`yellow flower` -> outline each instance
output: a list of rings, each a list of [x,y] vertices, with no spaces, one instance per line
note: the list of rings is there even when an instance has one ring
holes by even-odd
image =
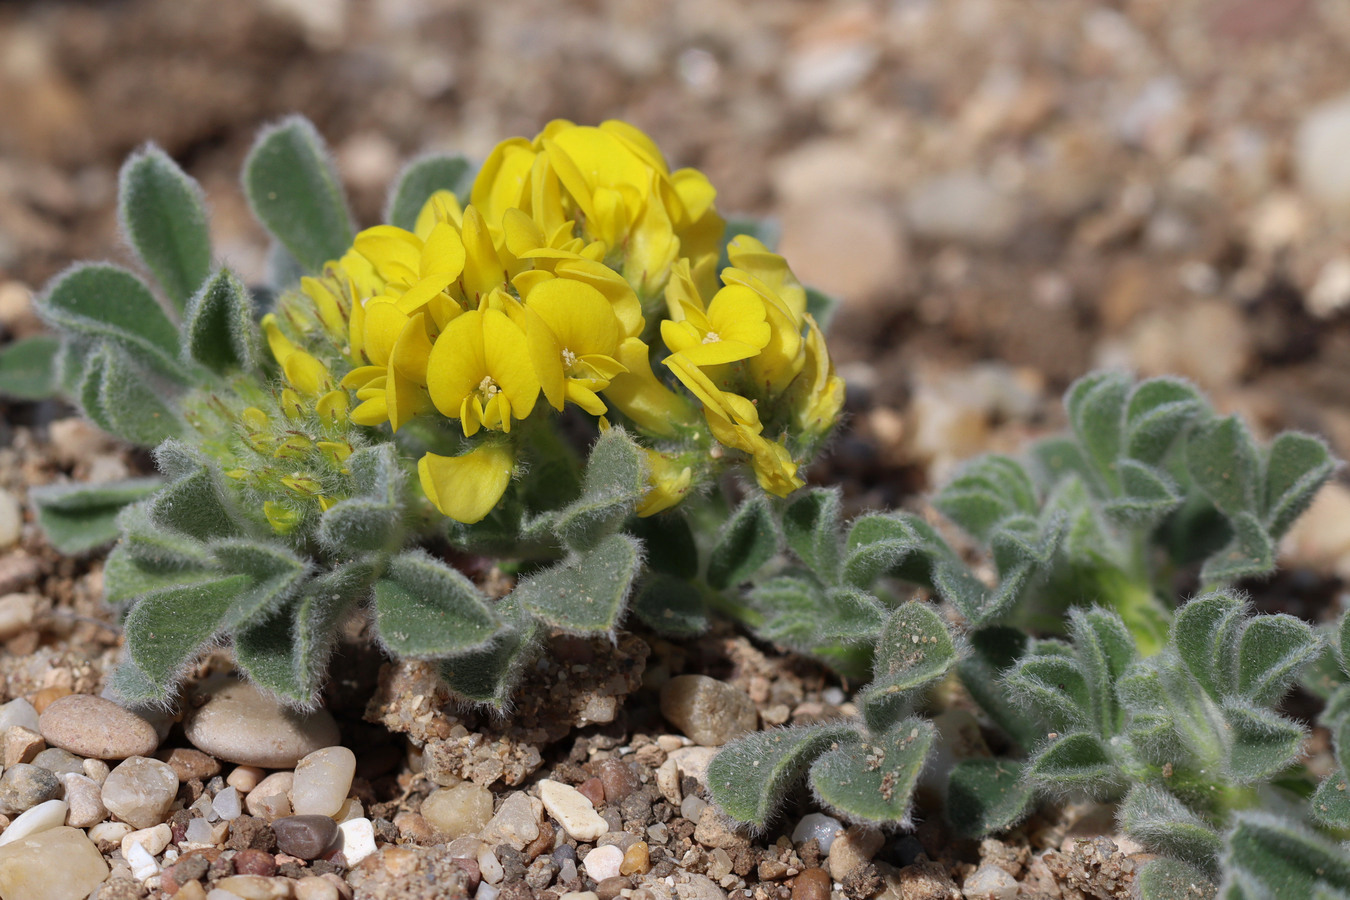
[[[270,313],[262,318],[262,326],[271,352],[282,368],[283,374],[288,383],[301,393],[310,397],[316,397],[332,389],[333,379],[327,367],[318,359],[300,348],[282,332],[276,314]]]
[[[537,317],[541,325],[526,329],[536,372],[539,376],[542,390],[551,405],[560,410],[568,399],[593,415],[602,415],[607,409],[596,393],[609,386],[613,378],[627,369],[616,359],[620,335],[620,324],[609,301],[599,290],[583,282],[562,278],[554,278],[536,285],[527,296],[524,307],[530,316]]]
[[[845,382],[836,372],[821,330],[812,316],[806,313],[807,328],[805,362],[802,375],[796,383],[801,385],[793,404],[797,426],[805,435],[815,438],[825,435],[838,419],[845,400]]]
[[[654,437],[673,438],[697,426],[696,412],[687,399],[669,389],[652,371],[648,346],[637,337],[629,337],[620,342],[616,358],[626,371],[615,376],[604,392],[605,400],[625,415],[643,432]]]
[[[500,442],[489,442],[459,456],[449,457],[427,452],[419,461],[418,472],[423,492],[440,512],[462,523],[471,524],[482,520],[495,506],[509,485],[514,468],[514,457],[510,445]]]
[[[644,448],[648,471],[647,483],[649,487],[636,508],[638,517],[648,517],[671,508],[681,502],[688,493],[692,479],[692,469],[667,455],[648,448]]]
[[[460,420],[465,434],[470,437],[481,428],[510,431],[512,417],[525,418],[532,411],[540,391],[540,383],[527,350],[527,339],[523,329],[500,310],[490,308],[482,311],[472,310],[452,320],[438,336],[429,355],[427,370],[427,386],[432,403],[443,415]]]
[[[765,302],[754,292],[737,284],[724,288],[716,294],[705,312],[701,307],[686,301],[681,302],[682,321],[662,320],[661,336],[672,353],[678,353],[695,366],[713,366],[754,357],[768,344],[772,335],[771,327],[766,321]]]

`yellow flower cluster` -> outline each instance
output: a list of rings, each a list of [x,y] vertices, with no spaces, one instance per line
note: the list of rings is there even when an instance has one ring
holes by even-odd
[[[324,336],[350,367],[337,383],[321,359],[287,338],[275,317],[264,322],[270,345],[288,383],[309,402],[364,426],[390,425],[395,432],[415,417],[437,415],[456,421],[471,447],[456,457],[427,453],[418,464],[424,492],[439,510],[462,523],[479,521],[493,509],[509,484],[517,462],[513,426],[543,405],[560,412],[569,403],[598,418],[618,413],[667,450],[648,450],[650,490],[639,511],[648,516],[678,503],[694,481],[688,448],[710,439],[747,454],[762,488],[782,496],[802,485],[793,451],[813,447],[838,417],[843,391],[815,322],[806,311],[806,293],[781,258],[750,237],[738,237],[726,248],[732,265],[715,277],[724,227],[707,177],[688,169],[672,172],[650,138],[625,123],[607,122],[597,128],[555,120],[532,141],[517,137],[496,147],[479,173],[465,208],[447,191],[430,198],[412,231],[384,224],[360,232],[347,256],[329,266],[324,278],[303,280],[303,301],[282,308],[291,332]],[[677,392],[653,371],[653,343],[658,333],[667,353],[661,363],[701,406],[705,430],[691,397]],[[348,411],[343,390],[354,392],[357,404]]]

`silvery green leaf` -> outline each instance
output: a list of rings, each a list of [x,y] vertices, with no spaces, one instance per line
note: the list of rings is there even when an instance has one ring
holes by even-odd
[[[628,534],[612,534],[603,539],[590,551],[527,577],[517,585],[513,595],[519,604],[552,626],[574,634],[612,633],[621,619],[629,593],[642,563],[641,545]]]
[[[254,303],[251,291],[228,269],[222,269],[206,281],[188,301],[183,322],[183,351],[186,357],[221,375],[236,370],[249,371],[259,366],[263,358],[258,330],[254,317]]]
[[[38,522],[52,546],[63,553],[72,554],[82,552],[115,540],[119,532],[117,524],[118,516],[124,508],[151,495],[163,485],[161,479],[150,477],[114,482],[57,484],[29,488],[29,498],[36,510]]]
[[[826,584],[832,584],[837,580],[841,553],[839,535],[839,521],[841,492],[837,489],[809,488],[797,492],[784,508],[782,525],[785,541],[794,554]]]
[[[57,337],[49,335],[39,335],[11,342],[0,351],[0,395],[23,400],[42,400],[54,396],[58,389],[57,368],[57,357],[61,342]]]
[[[1035,754],[1026,767],[1027,781],[1043,790],[1055,792],[1078,791],[1097,797],[1109,797],[1122,786],[1123,776],[1109,750],[1096,735],[1085,732],[1076,732],[1055,738]]]
[[[737,585],[748,579],[779,551],[779,535],[767,502],[762,495],[755,494],[743,502],[728,519],[715,539],[709,560],[706,580],[711,587],[720,590]]]
[[[1259,513],[1258,481],[1261,468],[1256,446],[1246,426],[1237,415],[1209,420],[1197,427],[1188,440],[1186,451],[1186,460],[1189,473],[1197,485],[1217,508],[1231,518],[1243,512]]]
[[[764,828],[817,757],[842,741],[853,739],[854,732],[846,725],[815,725],[756,732],[737,738],[720,749],[708,765],[707,782],[714,803],[732,818]]]
[[[1198,390],[1187,382],[1174,378],[1163,377],[1141,381],[1130,394],[1125,413],[1126,443],[1126,456],[1150,466],[1157,466],[1173,447],[1178,437],[1207,405]]]
[[[398,177],[388,199],[384,221],[409,231],[413,230],[422,208],[434,193],[445,189],[455,194],[461,205],[467,205],[476,170],[463,155],[429,154],[410,161]]]
[[[1137,783],[1132,786],[1120,806],[1119,818],[1124,831],[1150,851],[1177,858],[1199,868],[1211,877],[1217,873],[1218,859],[1223,847],[1223,837],[1210,825],[1172,794],[1157,785]]]
[[[657,572],[646,577],[632,604],[632,611],[642,622],[659,634],[680,638],[692,637],[702,633],[709,627],[708,609],[698,588],[687,579]]]
[[[1125,404],[1132,385],[1129,376],[1118,372],[1098,371],[1085,376],[1071,386],[1066,396],[1065,405],[1073,431],[1093,467],[1096,476],[1092,483],[1106,485],[1112,493],[1118,493],[1119,481],[1115,465],[1122,454],[1124,439],[1123,431]]]
[[[203,192],[197,182],[185,174],[172,159],[154,144],[148,144],[128,158],[119,175],[118,212],[122,229],[140,259],[153,274],[171,301],[181,311],[208,275],[211,265],[211,247]]]
[[[960,760],[952,770],[947,787],[946,810],[948,819],[961,836],[976,838],[1004,831],[1017,824],[1032,811],[1035,795],[1024,780],[1022,763],[1005,759],[976,758]]]
[[[1275,438],[1267,451],[1264,480],[1264,522],[1271,536],[1278,539],[1307,508],[1318,490],[1332,476],[1337,464],[1326,444],[1313,436],[1286,431]]]
[[[394,656],[419,659],[444,658],[483,648],[497,637],[503,626],[485,598],[469,578],[421,551],[408,551],[392,559],[385,574],[374,585],[375,622],[380,641]]]
[[[875,680],[863,690],[858,699],[865,721],[873,732],[883,731],[898,717],[909,714],[924,690],[946,674],[956,662],[956,650],[946,624],[932,607],[920,601],[911,601],[899,607],[888,616],[877,641],[874,666]]]
[[[850,819],[874,823],[909,823],[913,792],[935,740],[936,730],[929,720],[917,718],[901,720],[885,733],[860,737],[855,741],[840,741],[838,746],[825,752],[810,766],[810,783],[820,801]]]
[[[597,438],[588,460],[580,497],[554,515],[552,525],[567,547],[576,551],[590,551],[620,527],[625,519],[632,515],[646,488],[646,468],[642,450],[622,428],[612,427]]]

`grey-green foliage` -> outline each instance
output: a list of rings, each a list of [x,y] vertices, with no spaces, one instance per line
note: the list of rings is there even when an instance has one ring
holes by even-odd
[[[1310,801],[1312,818],[1318,823],[1331,828],[1350,830],[1350,767],[1350,612],[1342,617],[1327,652],[1339,665],[1341,680],[1326,698],[1326,703],[1319,722],[1331,732],[1335,753],[1336,769],[1322,781]]]
[[[1339,845],[1296,822],[1287,821],[1269,813],[1243,812],[1235,815],[1235,823],[1227,835],[1223,863],[1223,881],[1218,893],[1221,900],[1263,900],[1267,898],[1343,898],[1350,895],[1350,854],[1344,844]]]
[[[124,507],[141,500],[158,490],[163,482],[157,478],[139,478],[115,482],[90,484],[82,483],[59,484],[30,488],[29,498],[36,511],[38,521],[52,546],[62,553],[78,553],[111,543],[119,536],[117,517]]]
[[[950,631],[940,616],[929,606],[914,600],[889,613],[875,648],[877,678],[857,695],[860,718],[846,723],[795,727],[751,734],[727,744],[709,764],[708,781],[713,800],[731,817],[764,828],[804,775],[819,801],[850,820],[880,823],[908,822],[913,792],[936,737],[933,723],[917,714],[929,688],[946,675],[957,659]]]
[[[49,335],[38,335],[14,342],[0,351],[0,396],[7,396],[23,400],[42,400],[52,396],[57,392],[56,361],[61,341]]]
[[[420,212],[427,200],[438,191],[446,190],[452,192],[462,204],[467,204],[476,170],[462,155],[430,154],[413,160],[407,164],[396,180],[388,198],[384,221],[409,231],[413,230]]]
[[[123,166],[119,180],[118,212],[122,230],[140,259],[153,274],[177,309],[181,311],[209,274],[212,258],[203,191],[198,184],[190,178],[157,146],[150,144],[130,157]]]

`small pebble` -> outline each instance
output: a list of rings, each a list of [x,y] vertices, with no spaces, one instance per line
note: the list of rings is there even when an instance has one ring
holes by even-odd
[[[195,778],[204,782],[221,772],[221,764],[212,757],[196,749],[179,747],[166,752],[162,750],[156,756],[170,766],[181,781],[185,782]]]
[[[861,825],[853,825],[833,840],[828,857],[828,871],[835,881],[841,882],[855,869],[871,860],[884,844],[884,836],[878,828]]]
[[[100,785],[92,779],[82,774],[67,773],[60,776],[64,791],[64,798],[68,805],[68,810],[65,824],[76,828],[87,828],[105,820],[109,814],[102,801]]]
[[[189,821],[185,831],[185,840],[190,843],[201,844],[208,844],[213,843],[213,830],[209,822],[203,818],[194,818]]]
[[[293,768],[301,758],[313,751],[338,744],[340,737],[336,723],[329,713],[321,709],[308,713],[301,713],[291,709],[250,683],[231,680],[210,692],[206,703],[190,713],[184,724],[184,734],[195,747],[221,760],[266,768]]]
[[[247,795],[245,803],[249,814],[269,820],[290,816],[292,812],[289,795],[293,782],[293,772],[276,772],[267,776]]]
[[[503,866],[491,849],[484,845],[479,851],[476,857],[482,881],[494,885],[499,884],[504,876]]]
[[[61,790],[61,784],[54,774],[31,764],[17,764],[4,770],[0,778],[0,814],[12,817],[26,811],[39,804],[56,798]]]
[[[86,761],[68,751],[58,748],[47,748],[38,753],[30,762],[60,777],[68,773],[84,774]]]
[[[299,761],[295,768],[291,799],[292,810],[297,815],[336,815],[347,798],[355,772],[356,760],[354,753],[346,747],[332,746],[309,753]]]
[[[480,882],[474,895],[474,900],[496,900],[499,894],[499,890],[494,886],[485,881]]]
[[[105,761],[97,759],[84,759],[82,766],[83,774],[101,786],[112,769]]]
[[[219,819],[230,820],[238,818],[242,813],[241,803],[237,790],[233,787],[227,787],[217,793],[212,802],[212,807]]]
[[[237,894],[231,892],[220,888],[214,888],[206,894],[206,900],[246,900]]]
[[[396,814],[393,820],[393,824],[398,830],[401,841],[422,845],[436,843],[438,839],[436,831],[421,814],[405,810]]]
[[[37,755],[46,748],[45,741],[36,731],[17,725],[5,730],[3,741],[3,765],[8,766],[32,762]]]
[[[1012,900],[1018,896],[1020,890],[1017,880],[1001,867],[988,863],[981,865],[965,879],[962,890],[966,900]]]
[[[254,790],[266,777],[265,771],[255,766],[237,766],[226,779],[228,785],[235,788],[241,794],[247,794]]]
[[[632,887],[630,879],[620,876],[613,876],[597,883],[595,894],[599,900],[614,900],[624,891]]]
[[[481,830],[481,837],[492,846],[505,842],[517,850],[522,850],[531,842],[538,838],[544,809],[543,804],[521,791],[507,796],[493,817]]]
[[[595,810],[590,801],[573,787],[556,781],[546,779],[539,782],[538,786],[541,801],[551,817],[558,822],[569,835],[578,841],[592,841],[609,830],[609,825]]]
[[[140,845],[150,856],[156,856],[165,850],[172,839],[172,828],[166,823],[162,823],[153,827],[130,832],[121,839],[121,849],[124,858],[129,859],[129,854],[133,845]]]
[[[88,694],[69,694],[53,701],[41,711],[38,730],[49,745],[67,750],[82,757],[115,760],[138,756],[150,756],[159,744],[159,737],[153,725],[141,717],[109,700]]]
[[[277,873],[277,865],[275,857],[270,853],[260,849],[248,848],[237,852],[233,858],[234,867],[237,874],[270,877]]]
[[[338,825],[341,834],[342,852],[349,866],[353,866],[377,851],[373,825],[368,818],[358,818],[349,820]]]
[[[318,858],[335,842],[339,829],[339,825],[327,816],[310,815],[279,818],[270,824],[277,839],[278,850],[300,859],[310,860]]]
[[[619,876],[625,853],[615,845],[597,847],[588,854],[583,861],[583,866],[590,878],[598,883],[606,879]]]
[[[32,703],[40,717],[49,705],[60,699],[73,694],[72,688],[61,685],[53,685],[36,691],[32,698]]]
[[[165,763],[142,756],[134,756],[125,760],[112,770],[102,786],[102,801],[109,812],[136,828],[149,828],[164,821],[177,793],[179,782],[172,769]]]
[[[14,819],[0,834],[0,847],[28,836],[60,826],[64,823],[68,806],[64,800],[52,799],[36,805]]]
[[[9,727],[17,725],[34,731],[38,730],[39,717],[37,711],[29,701],[23,698],[16,698],[0,706],[0,734],[4,733]]]
[[[32,626],[40,596],[32,594],[17,594],[0,595],[0,641],[7,641],[22,634]]]
[[[0,848],[0,880],[6,900],[51,900],[55,898],[85,898],[109,877],[110,870],[102,855],[80,829],[61,826],[33,834]]]
[[[830,900],[830,895],[832,883],[830,876],[824,869],[813,867],[804,870],[795,879],[791,894],[791,900]]]
[[[759,726],[756,706],[746,693],[730,685],[703,675],[682,675],[671,679],[661,688],[660,709],[663,716],[698,744],[705,746],[719,746],[738,736],[755,730]]]
[[[646,874],[650,869],[649,845],[643,841],[639,841],[628,848],[623,857],[619,872],[622,875]]]
[[[294,891],[296,900],[339,900],[339,893],[337,888],[323,878],[314,876],[307,876],[295,882]]]
[[[618,804],[642,787],[636,767],[619,759],[609,759],[602,763],[598,776],[604,787],[605,801],[610,804]]]
[[[467,781],[453,787],[436,789],[424,801],[421,808],[421,814],[430,826],[451,840],[467,834],[476,833],[483,829],[492,818],[492,793],[486,788]]]
[[[817,840],[822,855],[827,856],[834,841],[843,831],[843,826],[838,820],[820,813],[812,813],[802,817],[790,836],[794,844],[801,844],[813,838]]]
[[[123,822],[104,822],[89,828],[88,833],[89,839],[97,843],[118,846],[123,837],[134,830],[131,826]]]
[[[290,882],[284,878],[272,878],[254,875],[234,875],[217,881],[217,889],[226,891],[245,900],[282,900],[291,896]]]
[[[598,809],[606,804],[606,797],[603,785],[599,778],[591,777],[577,786],[577,790],[591,802],[594,808]]]

